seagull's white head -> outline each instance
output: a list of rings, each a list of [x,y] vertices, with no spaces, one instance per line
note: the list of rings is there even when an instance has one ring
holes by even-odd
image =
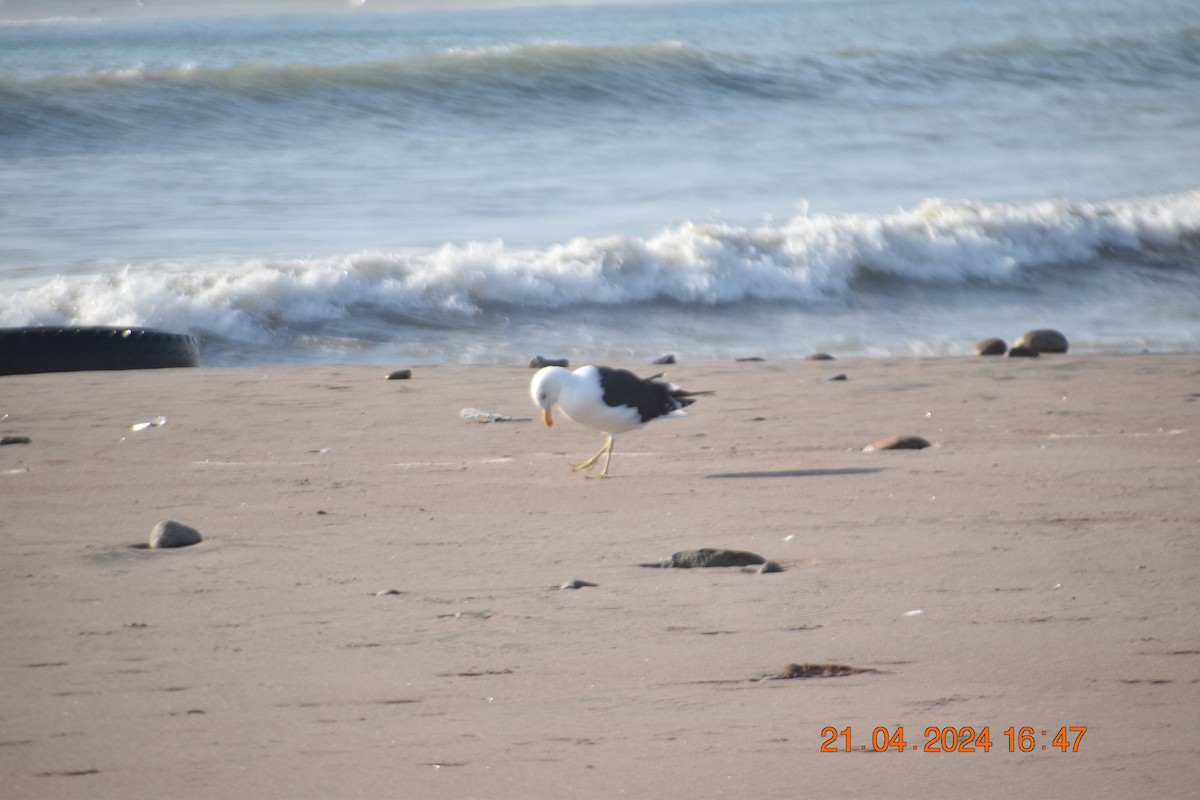
[[[553,420],[551,410],[554,404],[558,401],[562,388],[562,376],[568,371],[561,367],[551,366],[540,369],[534,376],[531,383],[531,395],[534,402],[541,410],[541,419],[547,427],[553,427]]]

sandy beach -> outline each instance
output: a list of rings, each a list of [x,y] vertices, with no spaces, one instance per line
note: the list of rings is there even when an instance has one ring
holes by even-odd
[[[665,368],[671,381],[709,391],[683,420],[663,420],[618,439],[609,479],[587,479],[566,466],[595,452],[604,437],[565,420],[549,431],[535,418],[527,365],[414,367],[411,380],[384,380],[390,367],[217,368],[0,377],[0,434],[31,440],[0,447],[0,781],[5,798],[379,798],[1192,797],[1200,773],[1200,629],[1196,622],[1200,560],[1200,354],[682,363]],[[646,568],[677,551],[703,547],[746,549],[780,563],[784,572]],[[197,528],[205,541],[172,551],[144,548],[153,525],[167,518]],[[870,442],[905,433],[931,441],[925,450],[863,452]],[[791,664],[851,667],[852,675],[772,680]],[[990,750],[956,751],[966,727],[989,732]],[[464,407],[515,418],[484,424],[463,421]],[[648,376],[660,367],[622,364]],[[559,589],[574,578],[596,586]]]

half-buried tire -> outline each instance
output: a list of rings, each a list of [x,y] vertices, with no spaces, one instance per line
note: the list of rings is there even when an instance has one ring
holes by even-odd
[[[97,370],[119,370],[196,367],[198,359],[198,345],[194,336],[147,328],[107,327],[30,327],[26,328],[0,328],[0,375]]]

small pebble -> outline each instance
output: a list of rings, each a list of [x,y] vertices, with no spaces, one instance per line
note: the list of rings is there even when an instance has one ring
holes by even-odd
[[[569,362],[567,358],[556,359],[548,358],[538,355],[533,358],[530,363],[530,367],[537,369],[549,366],[569,367]]]
[[[735,358],[735,362],[762,362],[766,360],[765,358],[756,356],[749,357],[745,357]]]
[[[760,574],[779,573],[784,571],[783,567],[776,562],[768,560],[757,566],[745,566],[740,569],[741,573],[754,574]]]
[[[923,449],[931,446],[929,441],[919,436],[903,436],[895,436],[880,440],[865,447],[864,452],[901,449]]]
[[[181,523],[171,520],[164,520],[156,524],[151,532],[148,546],[152,549],[185,547],[199,543],[202,539],[201,535],[197,530]]]
[[[818,352],[808,355],[805,360],[835,360],[831,354],[823,352]]]
[[[30,437],[18,435],[8,435],[0,437],[0,446],[18,444],[28,444],[32,441]]]
[[[406,380],[411,378],[412,374],[411,369],[399,369],[401,370],[396,370],[390,373],[386,376],[386,380]]]
[[[375,596],[378,597],[393,595],[399,595],[402,593],[400,591],[393,588],[376,591]]]
[[[838,373],[825,376],[821,378],[821,382],[825,382],[846,381],[848,376],[844,373]]]
[[[656,359],[651,363],[655,364],[676,364],[676,357],[672,354],[668,354],[660,357]]]

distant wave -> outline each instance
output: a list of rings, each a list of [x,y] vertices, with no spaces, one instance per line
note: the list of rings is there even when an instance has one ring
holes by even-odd
[[[62,16],[56,17],[48,17],[25,19],[10,19],[0,20],[0,29],[7,28],[42,27],[56,25],[77,25],[81,24],[100,25],[105,21],[100,18],[93,18]]]
[[[821,56],[771,57],[703,50],[673,42],[626,46],[586,46],[565,41],[458,50],[350,64],[287,64],[249,63],[215,68],[189,64],[157,69],[138,64],[87,74],[64,74],[34,78],[0,78],[0,155],[99,149],[139,142],[159,144],[207,135],[258,142],[262,135],[357,121],[384,126],[425,123],[448,116],[484,119],[498,125],[558,124],[624,108],[649,116],[733,110],[744,102],[872,102],[878,92],[895,101],[897,92],[929,92],[960,86],[974,92],[989,83],[1018,84],[1041,82],[1094,85],[1200,81],[1200,28],[1190,28],[1162,37],[1086,41],[1022,40],[970,50],[953,50],[932,55],[890,51],[850,50]]]
[[[821,310],[852,308],[884,297],[932,312],[931,292],[971,289],[984,304],[991,292],[1032,291],[1064,281],[1071,285],[1064,301],[1084,304],[1090,295],[1113,291],[1112,279],[1137,281],[1154,274],[1180,280],[1195,292],[1200,278],[1200,190],[1180,194],[1105,204],[1050,201],[1020,205],[931,200],[915,208],[882,215],[799,215],[782,224],[756,227],[687,223],[646,239],[628,237],[580,238],[539,249],[512,249],[497,241],[451,244],[423,253],[359,253],[333,258],[289,260],[258,259],[234,264],[139,264],[113,275],[59,277],[39,287],[13,293],[0,310],[0,326],[75,324],[157,325],[258,344],[314,331],[367,339],[395,336],[403,327],[457,328],[484,316],[496,318],[632,305],[703,309],[751,304]]]
[[[844,87],[879,86],[892,90],[929,89],[954,84],[977,85],[1015,85],[1060,84],[1065,86],[1128,85],[1191,82],[1200,78],[1200,26],[1154,36],[1124,36],[1088,39],[1064,39],[1027,37],[971,48],[958,47],[932,55],[892,51],[844,50],[837,63],[848,71],[840,77]]]

